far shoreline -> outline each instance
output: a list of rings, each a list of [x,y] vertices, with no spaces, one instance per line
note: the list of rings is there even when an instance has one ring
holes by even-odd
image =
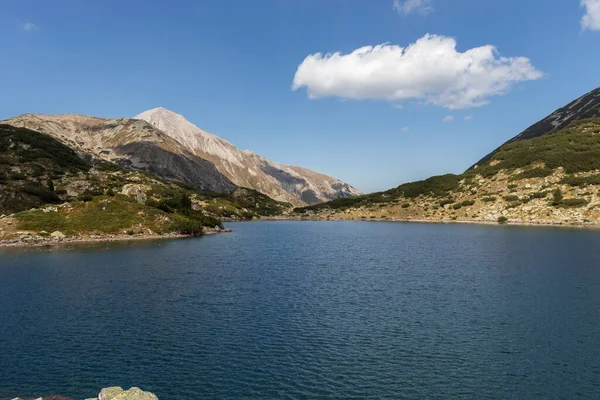
[[[600,229],[600,222],[587,222],[589,223],[573,222],[545,221],[534,221],[510,220],[505,223],[501,223],[491,220],[470,220],[436,219],[408,218],[310,218],[297,216],[299,217],[264,217],[256,220],[248,221],[225,221],[228,222],[244,222],[275,221],[302,221],[325,222],[389,222],[410,223],[433,224],[455,224],[505,226],[551,227],[564,228]]]

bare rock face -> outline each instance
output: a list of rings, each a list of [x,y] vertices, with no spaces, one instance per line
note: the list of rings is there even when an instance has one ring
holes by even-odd
[[[359,190],[335,178],[312,171],[301,167],[282,165],[250,151],[242,151],[227,141],[215,135],[204,131],[188,121],[181,115],[162,108],[156,108],[137,115],[134,119],[144,120],[154,127],[160,130],[196,155],[212,162],[220,172],[238,186],[252,188],[276,200],[289,202],[295,205],[313,204],[342,197],[347,197],[362,194]]]
[[[136,202],[141,204],[145,204],[147,200],[147,192],[152,189],[148,186],[143,184],[127,184],[122,187],[121,194],[129,196],[135,198]]]

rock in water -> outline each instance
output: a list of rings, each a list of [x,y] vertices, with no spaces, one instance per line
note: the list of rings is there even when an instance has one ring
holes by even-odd
[[[97,399],[98,400],[158,400],[157,396],[150,392],[146,392],[137,387],[133,387],[128,390],[124,390],[120,387],[111,387],[102,389]],[[96,399],[87,399],[90,400],[96,400]]]

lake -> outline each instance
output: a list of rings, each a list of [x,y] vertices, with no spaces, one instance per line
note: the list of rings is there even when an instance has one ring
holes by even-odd
[[[306,222],[229,223],[232,233],[192,239],[64,247],[52,249],[0,249],[0,399],[58,393],[78,399],[95,396],[103,386],[137,386],[156,393],[161,400],[177,399],[430,398],[498,399],[515,398],[600,398],[600,231],[562,228],[359,222]]]

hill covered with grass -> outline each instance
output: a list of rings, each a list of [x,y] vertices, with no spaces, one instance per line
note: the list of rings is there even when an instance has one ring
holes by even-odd
[[[169,234],[200,235],[205,227],[222,227],[222,219],[249,219],[280,214],[290,209],[290,204],[278,202],[254,190],[239,188],[228,194],[200,191],[180,182],[162,179],[149,172],[126,169],[107,161],[87,161],[82,159],[71,149],[50,136],[23,128],[0,124],[0,222],[0,240],[5,240],[19,231],[46,232],[59,231],[68,236],[86,235],[145,234]]]
[[[600,223],[600,118],[591,118],[574,122],[558,132],[508,143],[499,148],[487,161],[459,175],[451,174],[436,176],[420,181],[406,183],[387,191],[333,201],[293,210],[300,215],[310,215],[317,218],[342,219],[417,219],[428,220],[501,221],[557,223]]]

